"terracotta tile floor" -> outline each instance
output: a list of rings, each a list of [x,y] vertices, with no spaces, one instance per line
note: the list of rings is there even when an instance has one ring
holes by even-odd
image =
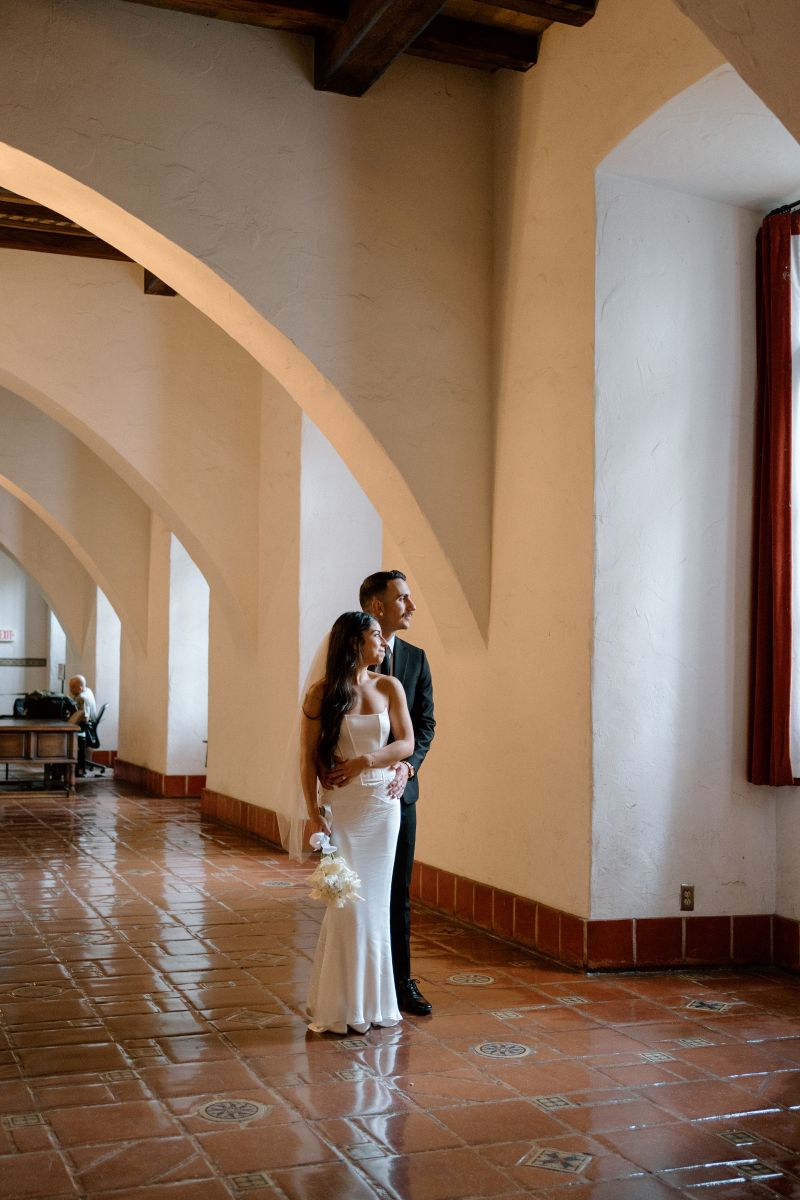
[[[347,1038],[307,1036],[301,1013],[321,910],[307,898],[303,869],[237,833],[200,821],[196,803],[149,799],[110,781],[91,781],[74,801],[42,794],[0,798],[0,1191],[2,1198],[121,1200],[370,1200],[458,1200],[531,1196],[544,1200],[642,1200],[707,1194],[719,1200],[800,1196],[800,987],[798,979],[769,970],[583,977],[425,913],[415,915],[415,966],[435,1014],[392,1030]]]

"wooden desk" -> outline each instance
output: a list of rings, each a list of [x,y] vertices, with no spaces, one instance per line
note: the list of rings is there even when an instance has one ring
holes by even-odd
[[[64,790],[71,793],[74,789],[79,727],[60,720],[13,718],[2,717],[0,721],[0,764],[40,765],[44,768],[50,765],[64,766]],[[9,784],[14,783],[18,786],[20,781],[7,780]],[[0,784],[6,782],[0,777]]]

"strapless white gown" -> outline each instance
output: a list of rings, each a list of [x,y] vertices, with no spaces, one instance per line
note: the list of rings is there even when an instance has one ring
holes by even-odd
[[[313,962],[308,1005],[310,1031],[346,1033],[349,1028],[365,1033],[371,1025],[392,1026],[402,1020],[397,1001],[392,966],[389,909],[391,881],[400,819],[400,800],[390,798],[386,789],[394,774],[388,770],[375,770],[359,776],[344,787],[324,793],[324,802],[331,809],[332,841],[351,868],[359,875],[364,902],[350,901],[342,908],[327,906]],[[344,716],[336,755],[346,759],[370,753],[386,745],[391,727],[387,713]]]

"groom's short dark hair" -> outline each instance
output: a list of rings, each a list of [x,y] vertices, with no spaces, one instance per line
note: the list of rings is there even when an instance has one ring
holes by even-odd
[[[374,600],[381,597],[385,592],[390,581],[397,579],[407,581],[404,573],[398,570],[377,572],[367,577],[362,583],[359,594],[359,602],[362,610],[366,611],[369,604]]]

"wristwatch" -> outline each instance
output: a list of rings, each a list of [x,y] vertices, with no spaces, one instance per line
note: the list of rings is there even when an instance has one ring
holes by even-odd
[[[408,777],[410,779],[414,777],[416,773],[414,766],[408,761],[404,760],[405,764],[407,767],[409,772]]]

